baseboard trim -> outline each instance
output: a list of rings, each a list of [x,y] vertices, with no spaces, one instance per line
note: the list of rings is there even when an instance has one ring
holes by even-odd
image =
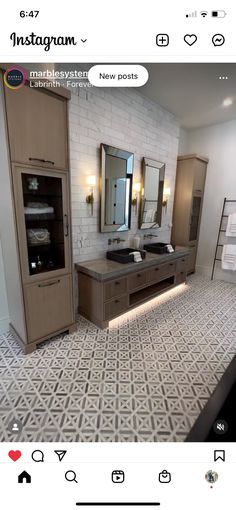
[[[228,283],[236,283],[236,271],[232,271],[222,270],[221,267],[215,267],[214,276],[213,280],[221,280]],[[204,266],[196,265],[196,270],[197,274],[207,277],[211,278],[212,271],[212,267],[208,266]]]
[[[209,277],[211,276],[212,268],[213,267],[207,266],[196,265],[196,273],[203,276]]]
[[[0,334],[5,333],[8,331],[9,331],[9,319],[10,321],[9,317],[5,317],[0,319]]]

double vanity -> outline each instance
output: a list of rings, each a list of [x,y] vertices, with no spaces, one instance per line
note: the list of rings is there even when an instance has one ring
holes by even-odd
[[[76,265],[76,269],[78,273],[79,289],[79,313],[94,323],[101,328],[107,328],[111,320],[158,295],[186,281],[189,252],[187,248],[179,247],[175,247],[175,251],[171,253],[156,254],[147,251],[145,258],[139,263],[129,262],[125,264],[104,258],[84,262]]]

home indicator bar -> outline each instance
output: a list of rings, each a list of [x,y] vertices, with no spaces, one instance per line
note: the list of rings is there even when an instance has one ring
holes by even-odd
[[[76,506],[132,506],[152,506],[152,507],[156,506],[160,506],[160,503],[158,502],[78,502],[77,501]]]

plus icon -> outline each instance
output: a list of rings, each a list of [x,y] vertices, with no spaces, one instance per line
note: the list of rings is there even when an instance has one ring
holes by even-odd
[[[164,47],[169,45],[169,35],[167,34],[157,34],[156,38],[156,42],[157,46],[161,46]]]

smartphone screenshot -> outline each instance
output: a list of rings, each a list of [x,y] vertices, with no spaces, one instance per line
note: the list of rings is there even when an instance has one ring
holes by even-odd
[[[69,510],[79,508],[138,508],[159,507],[164,510],[185,510],[234,508],[233,477],[236,459],[236,422],[234,410],[236,395],[236,40],[235,32],[236,8],[230,4],[213,5],[209,0],[201,7],[184,3],[128,2],[89,1],[80,5],[68,0],[66,5],[42,2],[34,6],[28,1],[20,6],[14,2],[2,8],[2,25],[0,37],[0,465],[2,507],[7,510],[38,510],[42,507]]]

